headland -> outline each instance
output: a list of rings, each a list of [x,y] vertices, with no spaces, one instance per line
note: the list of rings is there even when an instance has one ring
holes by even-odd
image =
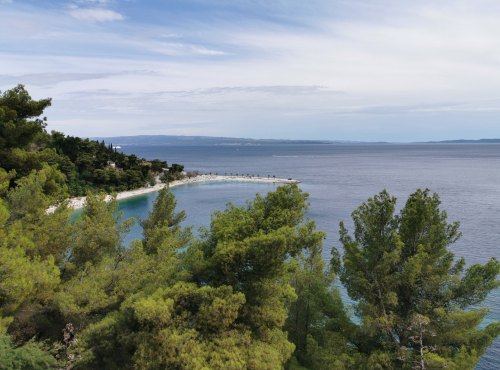
[[[121,200],[159,191],[165,187],[171,188],[185,185],[208,182],[244,182],[261,183],[282,184],[299,183],[300,181],[291,178],[287,179],[283,178],[267,177],[245,176],[215,175],[207,174],[203,174],[192,177],[188,177],[168,183],[157,183],[156,185],[120,192],[115,195],[116,200]],[[68,199],[68,207],[74,209],[80,209],[85,207],[86,201],[86,197],[75,197]],[[56,205],[47,208],[47,213],[53,213],[57,207]],[[106,195],[106,201],[109,201],[114,197],[111,195]]]

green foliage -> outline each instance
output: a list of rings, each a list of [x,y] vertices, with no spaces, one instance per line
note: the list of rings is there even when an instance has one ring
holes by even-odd
[[[70,187],[73,193],[84,194],[87,190],[99,188],[109,192],[127,190],[145,186],[149,182],[154,182],[154,177],[162,172],[167,166],[167,162],[158,160],[148,161],[138,158],[134,155],[126,155],[101,142],[76,137],[66,136],[57,132],[51,132],[51,145],[60,156],[68,159],[68,163],[57,163],[69,179]]]
[[[20,307],[32,304],[43,304],[47,303],[59,281],[60,272],[55,263],[55,259],[51,254],[44,258],[32,253],[35,242],[21,231],[18,223],[12,225],[8,225],[9,212],[2,200],[0,200],[0,333],[6,332]]]
[[[307,236],[313,225],[300,225],[306,208],[305,195],[295,186],[282,188],[265,198],[259,196],[245,208],[230,207],[224,212],[218,213],[213,219],[211,229],[206,238],[192,244],[187,251],[182,252],[186,243],[185,232],[179,225],[184,216],[175,212],[175,201],[168,191],[161,192],[148,219],[144,221],[144,244],[136,243],[127,259],[128,267],[120,260],[117,269],[146,268],[143,274],[135,274],[140,283],[127,285],[129,289],[118,309],[112,310],[101,320],[90,325],[82,332],[82,368],[107,368],[132,367],[148,369],[166,368],[213,369],[228,367],[238,369],[281,368],[294,350],[283,329],[287,314],[287,307],[295,296],[293,289],[288,283],[289,258],[316,241]],[[94,289],[93,302],[106,302],[106,296],[99,297]],[[292,217],[286,221],[278,211],[278,207],[283,207],[284,212]],[[234,235],[233,231],[241,227],[247,231],[245,235]],[[245,261],[244,268],[238,264],[241,259]],[[224,275],[213,274],[213,268]],[[155,274],[147,271],[156,269]]]
[[[0,333],[5,332],[9,323],[12,322],[14,316],[21,305],[31,301],[32,302],[46,303],[55,288],[59,282],[59,271],[55,265],[53,257],[43,260],[39,258],[29,258],[21,248],[10,248],[4,245],[0,245],[0,295],[1,299],[0,304]]]
[[[8,187],[14,186],[13,177],[19,179],[30,174],[34,170],[38,171],[43,169],[47,164],[61,171],[64,175],[71,195],[85,195],[89,191],[99,189],[109,192],[119,191],[132,189],[155,183],[155,177],[162,174],[167,165],[165,161],[157,160],[149,161],[118,152],[110,145],[97,141],[64,135],[58,132],[47,133],[45,129],[46,125],[46,118],[38,118],[51,103],[51,99],[33,100],[22,84],[0,95],[0,166],[3,171],[10,171],[8,178],[0,171],[0,193],[4,191],[5,181],[9,181]],[[173,173],[184,168],[179,165],[175,165]]]
[[[288,308],[297,296],[290,282],[289,271],[292,263],[290,259],[315,245],[324,235],[320,233],[314,233],[314,224],[304,222],[304,215],[307,208],[306,195],[295,185],[281,187],[264,197],[257,195],[255,201],[244,207],[235,207],[231,205],[223,212],[216,212],[204,241],[192,246],[188,253],[188,262],[192,263],[193,279],[204,285],[215,286],[230,286],[233,291],[243,293],[246,299],[238,319],[239,323],[250,332],[257,349],[265,353],[264,358],[255,357],[252,363],[247,363],[247,367],[260,368],[265,357],[269,368],[279,368],[289,359],[295,347],[288,340],[283,328],[287,317]]]
[[[144,238],[126,249],[121,246],[121,234],[131,224],[119,221],[116,202],[105,203],[103,195],[89,195],[83,215],[73,225],[63,204],[52,214],[45,214],[45,207],[64,192],[59,173],[47,165],[19,181],[0,204],[0,331],[9,334],[21,346],[14,348],[7,337],[1,365],[49,368],[58,361],[78,369],[108,368],[253,369],[315,369],[472,368],[500,330],[499,322],[478,330],[487,310],[468,308],[482,301],[488,292],[497,286],[498,262],[493,259],[485,265],[472,265],[466,271],[463,259],[455,262],[447,247],[459,237],[458,225],[446,223],[446,213],[439,211],[439,199],[427,191],[416,191],[399,214],[395,214],[395,200],[384,191],[354,211],[354,238],[341,226],[341,236],[345,251],[342,265],[335,249],[328,270],[322,256],[323,233],[315,229],[314,222],[303,219],[307,208],[307,196],[295,185],[283,186],[264,197],[259,195],[244,207],[229,206],[223,211],[215,213],[210,226],[201,239],[193,239],[190,230],[180,226],[185,214],[175,210],[175,198],[166,189],[160,192],[149,217],[143,221]],[[334,283],[337,270],[351,295],[358,300],[357,310],[363,322],[357,326],[350,321]],[[47,343],[47,348],[29,340],[34,337]],[[30,360],[30,365],[17,365]]]
[[[28,342],[22,346],[18,347],[13,346],[9,337],[4,334],[0,334],[0,370],[47,370],[56,368],[57,362],[47,351],[45,347],[42,345],[33,341]]]
[[[190,233],[187,229],[181,236],[181,230],[180,223],[186,218],[184,210],[175,214],[176,203],[174,195],[169,192],[167,188],[163,188],[159,192],[154,204],[153,210],[147,219],[141,222],[144,238],[143,240],[145,249],[150,253],[156,252],[163,246],[174,245],[178,240],[182,245],[186,244],[190,237]]]
[[[67,196],[66,187],[64,183],[64,178],[60,172],[49,166],[45,165],[40,171],[35,171],[17,181],[17,187],[11,189],[6,195],[9,211],[5,224],[8,228],[10,237],[5,242],[12,247],[23,247],[27,254],[44,258],[51,256],[58,262],[62,259],[70,241],[71,227],[67,221],[71,212],[64,207],[64,201],[54,213],[47,214],[46,210],[48,206]]]
[[[4,91],[0,96],[0,150],[7,148],[14,148],[16,147],[23,148],[34,141],[38,135],[43,133],[46,125],[45,119],[38,118],[43,112],[45,108],[51,105],[51,99],[45,99],[38,101],[33,100],[23,85],[19,85],[11,90]]]
[[[15,176],[15,171],[12,171],[8,172],[2,168],[0,168],[0,197],[4,197],[8,190],[10,186],[10,182]]]
[[[168,166],[168,170],[161,178],[161,180],[166,183],[173,181],[179,180],[185,177],[184,170],[184,166],[179,164],[178,164],[173,163],[169,168]]]
[[[120,235],[121,233],[126,231],[130,225],[129,220],[117,227],[117,218],[114,214],[118,211],[118,203],[114,200],[108,203],[104,202],[105,195],[99,195],[89,194],[86,199],[86,206],[82,215],[75,224],[75,232],[73,245],[68,260],[69,269],[76,268],[84,268],[87,263],[96,263],[106,256],[119,254],[122,249]]]
[[[439,210],[440,201],[438,196],[426,190],[417,190],[408,200],[399,215],[395,214],[396,199],[384,191],[369,200],[353,212],[354,228],[354,237],[350,236],[342,222],[340,226],[341,241],[345,251],[341,273],[341,279],[352,298],[358,301],[357,310],[362,319],[361,329],[363,337],[359,344],[362,351],[368,355],[368,366],[376,368],[400,367],[411,368],[415,364],[422,368],[445,365],[449,368],[472,368],[481,355],[499,333],[500,326],[495,323],[484,329],[477,328],[488,311],[481,309],[463,310],[468,306],[481,302],[489,291],[498,286],[496,277],[500,271],[500,263],[494,258],[484,265],[471,265],[463,275],[465,264],[464,260],[453,261],[453,254],[446,248],[460,237],[457,223],[448,224],[446,213]]]
[[[344,369],[353,368],[356,362],[355,353],[350,348],[350,338],[355,330],[355,326],[351,323],[343,306],[338,289],[333,285],[335,278],[334,271],[325,271],[325,264],[322,255],[322,241],[324,234],[313,229],[315,225],[311,224],[310,236],[316,240],[311,243],[305,255],[297,258],[292,270],[291,282],[297,294],[297,300],[291,305],[286,324],[286,329],[290,339],[296,346],[294,357],[287,365],[290,370],[302,365],[312,369]]]
[[[147,369],[170,368],[200,369],[205,368],[217,368],[231,364],[237,368],[243,368],[244,360],[248,355],[246,346],[249,341],[247,336],[241,336],[235,322],[244,299],[243,294],[234,294],[230,287],[213,288],[209,287],[198,287],[192,283],[178,283],[168,288],[159,288],[150,295],[139,295],[125,302],[118,313],[112,313],[100,322],[90,327],[84,335],[85,345],[91,345],[93,350],[87,366],[94,368],[108,368],[129,367],[132,363],[137,368]],[[121,340],[117,341],[116,333]]]
[[[11,218],[14,220],[24,218],[28,221],[33,221],[40,218],[47,208],[51,205],[66,198],[68,194],[63,175],[56,169],[45,164],[40,171],[33,170],[28,176],[23,177],[16,182],[17,187],[10,190],[7,196],[11,212]]]

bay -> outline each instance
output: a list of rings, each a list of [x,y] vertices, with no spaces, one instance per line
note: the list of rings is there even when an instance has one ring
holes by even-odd
[[[457,257],[465,257],[468,263],[484,263],[492,256],[500,258],[500,144],[330,144],[318,145],[270,144],[266,145],[216,146],[142,146],[136,145],[122,146],[123,151],[147,158],[158,158],[173,163],[183,163],[187,170],[198,170],[204,173],[268,175],[287,178],[291,177],[301,181],[300,187],[310,194],[310,209],[308,214],[328,236],[325,241],[324,258],[329,259],[332,246],[339,247],[338,236],[338,224],[342,219],[351,227],[350,213],[369,197],[385,189],[398,198],[398,207],[402,206],[407,197],[418,188],[429,188],[439,194],[450,221],[460,221],[463,237],[450,248]],[[186,225],[193,225],[194,229],[209,224],[212,212],[217,209],[223,209],[228,201],[242,206],[258,192],[264,194],[274,189],[274,185],[251,183],[208,183],[183,186],[173,190],[178,202],[178,209],[184,209],[187,213]],[[120,207],[126,217],[145,218],[151,209],[155,193],[122,201]],[[500,340],[496,339],[494,344],[483,357],[476,368],[482,370],[500,368]],[[500,289],[489,294],[484,304],[491,310],[485,323],[500,320]],[[141,228],[137,224],[126,238],[126,243],[141,236]]]

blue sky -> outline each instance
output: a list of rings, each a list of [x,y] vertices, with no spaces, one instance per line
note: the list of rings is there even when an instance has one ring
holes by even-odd
[[[53,105],[47,112],[49,128],[80,136],[107,136],[149,134],[208,135],[266,138],[411,141],[468,138],[500,138],[500,2],[491,0],[443,0],[439,1],[373,0],[92,0],[0,0],[0,91],[22,82],[36,98],[53,97]]]

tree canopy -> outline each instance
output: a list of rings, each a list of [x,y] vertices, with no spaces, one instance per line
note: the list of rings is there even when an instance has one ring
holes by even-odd
[[[0,94],[0,167],[9,174],[8,187],[13,187],[16,180],[28,175],[34,170],[39,170],[46,164],[58,169],[63,173],[70,195],[85,195],[89,191],[102,190],[107,192],[122,191],[142,187],[148,184],[154,184],[160,177],[169,180],[177,179],[182,176],[183,166],[173,163],[165,178],[164,173],[168,167],[167,162],[159,159],[148,160],[119,152],[110,144],[93,140],[69,136],[56,132],[47,133],[46,128],[47,118],[42,116],[45,109],[51,105],[51,99],[33,100],[23,85],[19,85]],[[0,172],[0,191],[7,178]]]
[[[452,369],[472,368],[492,341],[500,332],[500,323],[493,323],[482,329],[477,328],[487,313],[486,309],[474,309],[470,307],[484,300],[487,293],[498,286],[497,276],[500,270],[500,263],[494,258],[484,265],[475,264],[465,269],[465,259],[455,260],[448,247],[460,237],[459,223],[447,223],[447,213],[439,209],[440,201],[437,194],[431,194],[429,190],[418,190],[409,197],[399,214],[395,214],[396,199],[384,191],[369,200],[353,212],[354,236],[350,235],[342,222],[340,227],[341,239],[345,252],[340,276],[350,296],[358,302],[357,311],[362,320],[360,327],[362,335],[358,348],[368,356],[368,363],[374,368],[385,368],[430,369],[446,367]]]
[[[425,189],[413,193],[399,214],[395,213],[395,199],[383,191],[353,212],[354,230],[353,236],[341,223],[342,259],[334,249],[330,265],[324,262],[322,252],[323,232],[316,230],[314,222],[306,218],[307,196],[295,185],[283,186],[265,196],[258,195],[244,207],[230,206],[214,214],[209,227],[197,238],[181,223],[185,213],[176,211],[175,197],[166,189],[161,191],[148,218],[142,221],[144,236],[129,247],[122,246],[121,235],[131,224],[126,220],[120,221],[115,202],[105,203],[102,195],[89,196],[83,215],[74,223],[69,222],[70,213],[63,203],[53,215],[43,212],[51,188],[44,187],[47,177],[43,170],[32,173],[7,193],[0,207],[0,343],[5,348],[0,367],[18,369],[48,369],[62,366],[69,369],[121,368],[238,369],[429,369],[440,368],[471,369],[500,330],[498,322],[478,329],[487,310],[469,308],[483,300],[487,293],[497,286],[498,262],[494,259],[484,265],[465,266],[463,259],[455,261],[447,248],[460,236],[457,224],[447,222],[446,213],[439,210],[439,198]],[[360,324],[350,318],[334,283],[337,272],[351,297],[357,301],[356,310]],[[27,207],[16,198],[28,188],[35,203]]]

